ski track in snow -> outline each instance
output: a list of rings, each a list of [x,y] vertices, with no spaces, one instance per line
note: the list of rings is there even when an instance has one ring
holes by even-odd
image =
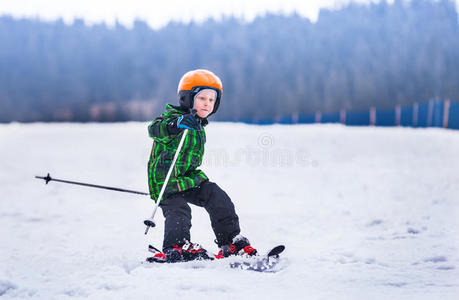
[[[145,236],[143,221],[152,213],[152,203],[147,197],[93,189],[51,182],[48,186],[33,176],[47,174],[60,178],[147,191],[146,166],[152,141],[147,135],[146,122],[109,124],[0,124],[0,233],[2,237],[0,252],[0,298],[5,299],[174,299],[186,297],[190,299],[327,299],[459,299],[459,132],[439,129],[348,127],[337,125],[286,125],[258,126],[230,123],[212,123],[208,126],[205,162],[202,169],[231,196],[240,218],[242,231],[261,252],[281,243],[286,245],[279,272],[270,274],[230,269],[229,260],[175,264],[146,264],[141,262],[148,256],[147,245],[162,246],[163,217],[160,211],[156,216],[159,226]],[[209,220],[203,209],[193,207],[192,239],[213,252],[217,251]]]

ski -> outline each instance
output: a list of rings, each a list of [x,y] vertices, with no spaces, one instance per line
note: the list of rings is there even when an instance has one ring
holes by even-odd
[[[235,262],[230,263],[230,267],[236,269],[248,270],[252,271],[261,272],[266,272],[273,273],[279,270],[277,266],[280,260],[280,255],[285,249],[285,245],[278,245],[270,250],[266,255],[262,256],[249,257],[247,260]]]
[[[166,261],[164,256],[162,255],[156,256],[157,253],[158,254],[162,254],[164,253],[152,245],[148,245],[148,251],[154,253],[155,255],[150,257],[148,257],[146,258],[146,262],[153,263],[165,263]]]
[[[249,257],[237,256],[232,256],[227,258],[233,261],[229,263],[229,267],[234,269],[239,269],[252,271],[273,273],[279,271],[278,264],[280,260],[280,255],[285,249],[285,245],[278,245],[267,252],[267,254],[261,256],[257,255]],[[162,251],[151,245],[148,246],[148,251],[155,254],[155,256],[147,257],[146,262],[153,263],[167,263]],[[197,259],[200,260],[207,260],[211,261],[215,259],[213,257],[209,257],[209,259]],[[242,259],[239,261],[235,261],[234,260]],[[221,260],[226,258],[216,260]]]

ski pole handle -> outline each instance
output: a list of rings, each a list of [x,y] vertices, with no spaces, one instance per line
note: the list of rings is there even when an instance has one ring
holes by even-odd
[[[147,226],[145,232],[145,236],[148,232],[150,227],[155,227],[156,225],[154,221],[154,217],[157,209],[164,193],[166,187],[171,175],[173,169],[186,137],[188,132],[188,128],[187,130],[186,128],[182,136],[179,144],[175,153],[173,160],[169,169],[157,200],[151,217],[143,222]]]

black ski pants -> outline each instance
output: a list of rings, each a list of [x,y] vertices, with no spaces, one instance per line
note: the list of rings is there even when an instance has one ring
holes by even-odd
[[[205,208],[209,215],[218,246],[230,243],[234,237],[240,233],[239,220],[232,202],[229,196],[215,183],[208,181],[204,181],[200,186],[181,192],[169,195],[160,203],[165,219],[165,228],[163,245],[163,249],[177,244],[181,244],[186,240],[191,241],[190,237],[191,219],[191,209],[188,203]]]

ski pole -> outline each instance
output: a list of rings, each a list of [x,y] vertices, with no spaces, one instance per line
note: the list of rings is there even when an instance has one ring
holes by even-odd
[[[152,215],[149,219],[143,221],[146,226],[145,235],[148,233],[150,227],[155,227],[156,225],[154,221],[154,217],[157,209],[161,200],[166,187],[175,164],[182,147],[185,139],[189,129],[185,129],[178,146],[172,162],[167,174],[164,182],[161,189],[160,193],[156,202],[154,208]]]
[[[49,173],[48,173],[46,177],[39,176],[35,176],[35,178],[45,180],[46,185],[47,184],[51,181],[53,181],[70,184],[78,185],[96,188],[104,189],[122,192],[137,194],[144,195],[149,195],[148,193],[137,191],[125,189],[114,187],[105,186],[87,183],[72,181],[53,178],[51,177]]]

